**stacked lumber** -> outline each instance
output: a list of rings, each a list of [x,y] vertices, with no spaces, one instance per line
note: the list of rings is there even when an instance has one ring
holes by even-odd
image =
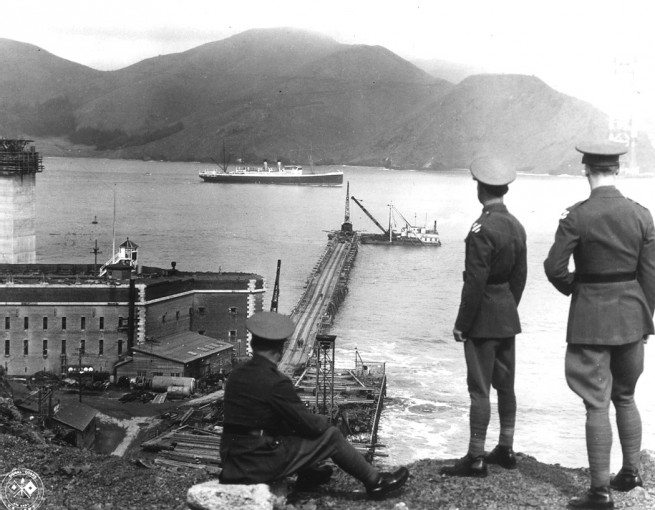
[[[165,433],[141,444],[142,448],[149,451],[156,452],[155,464],[168,468],[216,469],[221,466],[220,457],[220,446],[221,434],[187,426],[183,426],[177,429]]]

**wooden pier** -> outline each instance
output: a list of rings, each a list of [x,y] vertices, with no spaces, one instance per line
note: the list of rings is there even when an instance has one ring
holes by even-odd
[[[356,351],[354,364],[346,368],[335,368],[334,348],[330,359],[319,359],[319,339],[327,336],[337,311],[347,294],[349,277],[357,252],[359,240],[358,233],[343,229],[329,233],[326,247],[308,279],[305,290],[290,315],[297,326],[286,347],[278,368],[292,378],[300,398],[314,411],[328,415],[359,451],[371,460],[376,456],[385,456],[375,450],[382,446],[377,443],[377,430],[386,391],[385,363],[365,363]],[[217,464],[222,422],[211,424],[208,429],[202,420],[193,427],[180,423],[181,427],[161,435],[143,444],[144,449],[157,452],[155,462],[164,467],[203,467],[211,469]],[[330,408],[319,404],[326,401],[329,392]],[[326,370],[330,372],[330,382],[326,385]],[[222,395],[213,401],[220,406]],[[343,359],[339,365],[348,364]]]
[[[326,332],[331,325],[338,309],[348,291],[347,286],[350,272],[357,253],[358,243],[358,234],[346,236],[336,231],[328,236],[328,243],[307,281],[305,290],[290,315],[296,324],[295,332],[289,341],[278,369],[291,377],[300,368],[304,367],[312,356],[316,336]]]
[[[348,282],[359,244],[359,233],[343,229],[328,234],[328,243],[307,281],[305,291],[292,311],[291,316],[296,323],[296,329],[286,347],[278,368],[292,378],[301,399],[316,412],[331,416],[333,423],[337,424],[352,443],[370,459],[377,455],[377,429],[383,405],[387,382],[384,363],[365,364],[357,352],[355,359],[355,364],[341,368],[349,363],[344,360],[319,360],[318,338],[328,333],[338,310],[348,292]],[[331,364],[332,377],[326,386],[324,373],[327,364]],[[327,410],[321,404],[328,392],[331,406]]]

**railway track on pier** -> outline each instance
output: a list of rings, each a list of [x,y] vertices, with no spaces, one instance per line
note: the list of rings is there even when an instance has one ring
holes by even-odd
[[[335,312],[347,292],[347,282],[350,270],[357,251],[358,239],[357,234],[347,237],[334,234],[329,240],[325,250],[308,279],[305,291],[292,311],[291,316],[296,324],[296,328],[285,350],[284,355],[279,365],[281,371],[290,375],[299,367],[303,366],[311,356],[314,347],[315,337],[331,324]]]

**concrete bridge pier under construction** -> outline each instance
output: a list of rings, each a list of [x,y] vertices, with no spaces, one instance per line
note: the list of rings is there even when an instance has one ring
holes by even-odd
[[[0,139],[0,262],[12,264],[28,264],[36,262],[36,236],[35,232],[36,204],[35,192],[36,174],[43,171],[42,157],[33,147],[27,148],[31,140],[17,139]]]

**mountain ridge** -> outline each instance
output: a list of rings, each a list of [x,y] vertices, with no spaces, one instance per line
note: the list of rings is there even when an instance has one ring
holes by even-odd
[[[279,159],[285,162],[307,163],[311,146],[316,164],[392,165],[401,168],[441,169],[467,166],[476,155],[490,152],[506,159],[515,167],[527,172],[550,173],[577,172],[580,166],[573,145],[582,139],[608,137],[608,116],[588,103],[556,91],[537,78],[523,75],[483,74],[468,76],[456,84],[431,74],[381,46],[343,44],[321,34],[297,29],[253,29],[179,53],[150,58],[115,71],[99,71],[61,59],[33,45],[0,38],[0,65],[13,71],[0,78],[0,132],[4,137],[53,138],[91,146],[88,155],[116,158],[209,161],[218,158],[224,140],[232,156],[252,162]],[[645,168],[655,167],[655,151],[645,134],[639,133],[640,164]]]

